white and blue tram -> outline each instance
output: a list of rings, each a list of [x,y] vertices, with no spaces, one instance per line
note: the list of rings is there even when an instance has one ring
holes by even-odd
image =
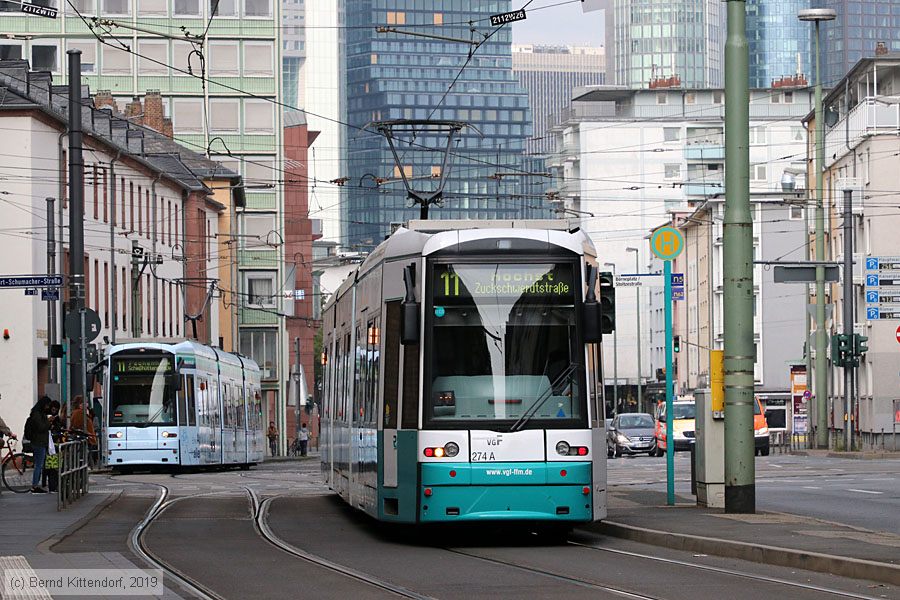
[[[265,449],[265,425],[262,411],[259,367],[253,360],[188,340],[169,343],[136,342],[107,346],[104,358],[104,434],[107,464],[117,471],[156,465],[201,466],[233,465],[246,468],[263,460]]]
[[[330,298],[323,313],[325,370],[321,461],[327,484],[347,502],[380,520],[410,523],[461,521],[540,521],[565,525],[600,520],[606,516],[606,474],[604,418],[599,368],[600,323],[596,294],[597,257],[589,237],[559,221],[488,222],[414,221],[379,245]]]

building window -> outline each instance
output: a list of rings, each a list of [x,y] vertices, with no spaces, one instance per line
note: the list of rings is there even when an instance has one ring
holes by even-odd
[[[675,142],[680,140],[680,128],[674,127],[663,127],[664,141],[667,142]]]
[[[773,104],[777,104],[781,103],[781,94],[777,92],[775,92],[770,94],[770,103]]]
[[[130,0],[103,0],[102,4],[104,16],[111,15],[128,15],[130,12]]]
[[[168,0],[139,0],[138,5],[138,15],[153,15],[168,16]]]
[[[43,71],[58,72],[58,49],[56,45],[32,45],[31,50],[31,66],[34,71]]]
[[[118,46],[114,46],[104,45],[102,51],[102,74],[131,74],[131,54],[123,48]],[[130,42],[122,42],[127,44]]]
[[[274,133],[274,105],[270,102],[264,100],[260,101],[244,100],[244,132],[258,134],[270,134]]]
[[[274,161],[270,158],[255,158],[251,157],[244,160],[244,183],[248,187],[248,191],[253,191],[253,187],[257,189],[274,187],[273,182],[275,178]]]
[[[694,92],[686,92],[684,98],[686,99],[684,100],[686,105],[694,105],[696,102],[696,93]]]
[[[789,208],[789,219],[794,221],[803,219],[803,207],[800,205],[791,205]]]
[[[273,329],[241,329],[240,334],[240,353],[253,359],[260,366],[262,379],[277,379],[277,331]]]
[[[269,242],[275,240],[270,240],[270,234],[276,230],[275,214],[243,213],[242,218],[241,240],[244,248],[267,248]]]
[[[187,99],[175,98],[173,101],[173,128],[175,132],[190,133],[202,133],[204,120],[203,115],[203,99]]]
[[[271,17],[272,15],[270,0],[244,0],[244,16],[251,17]]]
[[[755,127],[750,128],[749,136],[750,144],[753,145],[762,145],[766,144],[766,128],[763,126],[759,126]]]
[[[172,46],[173,51],[172,60],[172,65],[174,74],[180,76],[190,76],[190,71],[199,74],[200,68],[199,57],[195,54],[193,45],[187,42],[175,41]]]
[[[724,104],[724,93],[721,91],[713,91],[712,98],[713,104]]]
[[[751,166],[751,181],[767,181],[767,164],[756,164]]]
[[[681,174],[680,168],[680,164],[664,164],[664,171],[665,179],[679,179]]]
[[[210,0],[210,15],[217,17],[233,17],[237,16],[237,4],[236,0]]]
[[[391,24],[404,25],[406,22],[406,18],[405,12],[393,11],[387,11],[387,24]]]
[[[275,281],[276,275],[275,271],[248,271],[244,273],[246,305],[256,307],[275,307]]]
[[[273,53],[274,47],[272,43],[245,43],[244,48],[244,75],[256,77],[262,76],[269,77],[273,76]]]
[[[0,44],[0,60],[22,60],[22,46],[18,44]]]
[[[374,53],[372,53],[370,57],[370,63],[373,64],[377,64],[378,62],[378,55]]]
[[[71,2],[66,2],[62,3],[67,7],[66,13],[73,14],[79,13],[83,15],[92,15],[95,11],[95,7],[94,0],[71,0]]]
[[[200,16],[200,0],[174,0],[173,12],[175,16]]]
[[[656,97],[656,105],[664,105],[668,104],[668,92],[657,92]]]
[[[138,43],[138,64],[139,74],[144,75],[152,75],[157,74],[164,75],[168,75],[168,42],[141,40]]]
[[[230,76],[239,76],[239,47],[237,42],[211,42],[209,49],[209,75]]]
[[[235,99],[211,99],[209,102],[210,118],[210,131],[215,133],[234,132],[239,132],[239,100]]]
[[[783,102],[786,104],[793,104],[794,99],[793,96],[793,92],[791,91],[785,91],[783,97]]]
[[[436,25],[443,25],[443,14],[441,13],[434,13],[433,16],[433,24]]]
[[[81,59],[81,72],[84,74],[94,74],[97,72],[96,65],[96,42],[92,41],[68,41],[68,49],[73,50],[79,50],[82,52]]]

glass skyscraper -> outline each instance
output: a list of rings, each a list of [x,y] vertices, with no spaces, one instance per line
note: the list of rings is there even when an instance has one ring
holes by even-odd
[[[719,0],[605,0],[606,22],[607,82],[632,88],[648,88],[653,81],[676,79],[683,88],[701,88],[720,87],[724,85],[725,4]]]
[[[803,74],[811,84],[814,77],[811,51],[812,29],[810,24],[799,20],[797,16],[799,11],[810,7],[810,0],[747,0],[747,34],[750,54],[749,75],[749,84],[751,88],[770,88],[775,80]]]
[[[883,42],[886,50],[890,52],[900,52],[900,0],[814,0],[814,6],[832,8],[837,12],[837,20],[822,25],[823,86],[831,87],[843,77],[861,58],[875,56],[878,43]]]
[[[525,141],[532,135],[532,119],[526,91],[518,84],[512,70],[510,26],[496,30],[489,25],[488,16],[512,9],[510,0],[407,0],[402,4],[394,0],[346,0],[346,53],[348,132],[347,198],[342,213],[348,245],[365,249],[380,242],[394,223],[418,217],[418,207],[411,207],[398,168],[384,138],[357,130],[374,121],[405,119],[436,119],[462,121],[472,124],[482,135],[471,129],[464,130],[452,149],[453,166],[441,206],[431,207],[431,218],[458,219],[486,219],[545,218],[551,215],[542,194],[549,180],[533,173],[543,170],[540,162],[524,156]],[[446,137],[420,132],[412,144],[397,143],[403,171],[422,190],[434,189],[441,172]],[[454,41],[375,32],[377,25],[462,40]],[[479,40],[493,32],[489,40],[468,56],[474,47],[464,40]],[[469,31],[473,21],[476,33]]]

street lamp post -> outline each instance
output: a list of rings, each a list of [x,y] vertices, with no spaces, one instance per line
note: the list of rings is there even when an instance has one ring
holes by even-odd
[[[613,369],[614,381],[613,392],[614,398],[613,417],[617,416],[618,408],[618,376],[617,363],[618,365],[617,356],[617,333],[615,329],[613,331]],[[604,263],[604,266],[611,267],[614,277],[616,272],[616,267],[615,263]]]
[[[644,408],[642,394],[642,361],[641,363],[642,351],[641,322],[641,288],[636,286],[636,304],[637,316],[636,323],[637,345],[637,392],[638,410],[643,412]],[[626,252],[635,253],[635,273],[640,273],[639,256],[639,248],[627,247]]]
[[[823,8],[799,10],[798,17],[801,21],[815,22],[815,133],[816,149],[815,172],[816,181],[815,246],[815,260],[825,261],[824,224],[823,171],[825,150],[824,135],[824,123],[822,105],[822,88],[820,68],[820,22],[835,20],[836,10]],[[828,446],[827,415],[826,410],[828,393],[827,386],[826,341],[825,270],[824,265],[816,265],[816,301],[815,362],[816,432],[816,446],[822,448]]]

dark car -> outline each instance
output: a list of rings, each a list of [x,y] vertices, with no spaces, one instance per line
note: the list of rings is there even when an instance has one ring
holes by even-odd
[[[652,455],[656,449],[654,421],[651,415],[646,413],[624,413],[616,416],[612,421],[607,433],[607,448],[609,457],[619,457],[623,454],[636,454],[645,453]]]

